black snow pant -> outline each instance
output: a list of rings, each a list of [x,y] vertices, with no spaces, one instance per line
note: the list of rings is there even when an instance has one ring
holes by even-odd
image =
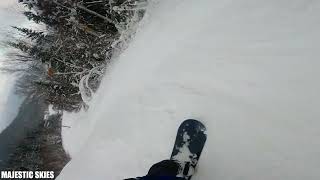
[[[147,175],[143,177],[134,178],[128,179],[124,179],[127,180],[185,180],[185,178],[177,177],[178,171],[179,173],[180,166],[178,163],[172,160],[166,160],[162,161],[153,165],[150,169]]]

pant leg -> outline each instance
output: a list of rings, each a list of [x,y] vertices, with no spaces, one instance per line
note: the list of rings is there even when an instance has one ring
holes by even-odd
[[[147,175],[147,176],[135,178],[125,179],[126,180],[186,180],[185,178],[177,177],[176,177],[179,172],[180,166],[178,163],[172,160],[165,160],[163,161],[162,161],[153,165],[150,169]]]
[[[178,174],[180,167],[180,165],[176,162],[172,160],[166,160],[162,161],[153,165],[150,169],[148,173],[148,176],[176,176]]]

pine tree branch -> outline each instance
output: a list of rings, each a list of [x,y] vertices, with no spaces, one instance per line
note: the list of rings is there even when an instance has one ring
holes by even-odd
[[[112,24],[114,24],[114,22],[109,18],[100,14],[85,7],[79,3],[77,3],[77,7],[80,9],[85,11],[91,14],[103,19],[108,22]]]
[[[93,30],[94,29],[89,28],[85,25],[78,23],[76,26],[80,29],[89,34],[99,38],[100,37],[102,36]]]

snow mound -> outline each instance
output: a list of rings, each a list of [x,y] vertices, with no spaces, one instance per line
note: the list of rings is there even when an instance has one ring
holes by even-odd
[[[58,179],[63,180],[81,179],[114,180],[145,175],[152,164],[170,157],[178,125],[185,119],[192,118],[201,120],[208,128],[208,139],[193,180],[208,180],[212,179],[225,180],[235,179],[240,180],[299,180],[303,179],[316,180],[320,178],[319,165],[320,139],[320,116],[319,112],[320,100],[319,68],[320,26],[319,20],[320,1],[294,0],[270,0],[266,1],[254,0],[184,0],[162,0],[156,4],[152,4],[145,23],[130,46],[112,66],[110,72],[105,77],[101,87],[93,99],[89,112],[80,119],[75,114],[72,128],[64,129],[68,132],[64,144],[73,145],[72,160],[64,169]]]

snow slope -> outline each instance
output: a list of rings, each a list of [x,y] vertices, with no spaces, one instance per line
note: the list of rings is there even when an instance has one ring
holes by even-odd
[[[320,178],[320,123],[319,119],[320,95],[319,72],[320,42],[320,1],[304,0],[183,0],[162,0],[151,5],[144,24],[131,45],[111,67],[93,101],[89,113],[70,115],[65,120],[66,125],[71,124],[72,128],[64,130],[65,143],[73,158],[62,172],[58,179],[63,180],[82,179],[113,180],[144,175],[152,164],[168,157],[171,152],[177,127],[185,118],[196,118],[202,120],[208,128],[208,140],[200,161],[198,171],[192,180],[299,180],[304,179],[315,180]]]
[[[20,106],[23,100],[23,98],[19,96],[14,93],[14,83],[16,79],[16,77],[5,74],[0,72],[0,100],[0,133],[13,121],[17,114]],[[0,63],[0,69],[1,67],[1,61]],[[1,57],[1,52],[0,55]]]
[[[23,98],[19,96],[14,93],[14,85],[17,78],[16,76],[11,74],[5,73],[0,71],[0,133],[13,121],[17,114],[20,106],[23,100]],[[13,33],[11,27],[13,25],[21,24],[25,21],[25,17],[20,14],[19,8],[16,1],[6,0],[1,0],[0,3],[0,62],[0,69],[3,68],[3,63],[6,59],[6,54],[8,49],[3,46],[3,43],[12,37]]]

